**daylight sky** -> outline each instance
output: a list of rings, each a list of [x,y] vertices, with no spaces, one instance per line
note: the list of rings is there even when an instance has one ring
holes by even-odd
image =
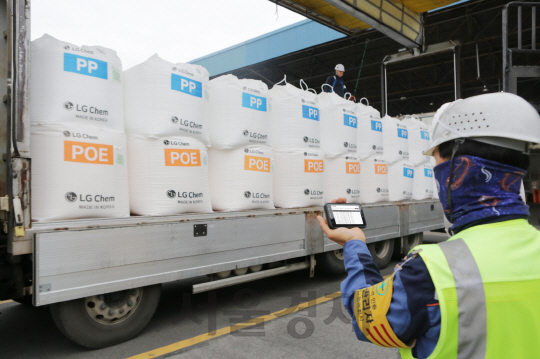
[[[123,62],[123,68],[127,69],[144,61],[156,52],[169,62],[186,62],[305,19],[305,18],[279,6],[276,16],[276,5],[268,0],[31,0],[31,27],[32,39],[39,38],[45,33],[64,41],[79,45],[99,45],[115,50]]]

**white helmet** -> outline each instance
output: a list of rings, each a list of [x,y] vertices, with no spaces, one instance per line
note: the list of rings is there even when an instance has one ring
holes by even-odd
[[[340,64],[338,64],[335,66],[335,70],[345,72],[345,70],[344,65]]]
[[[500,92],[475,96],[462,100],[458,100],[444,105],[439,109],[434,117],[431,130],[432,140],[429,148],[423,154],[432,156],[435,148],[442,143],[461,138],[469,138],[481,142],[522,151],[526,150],[526,142],[540,143],[540,116],[534,107],[524,99],[514,94]]]

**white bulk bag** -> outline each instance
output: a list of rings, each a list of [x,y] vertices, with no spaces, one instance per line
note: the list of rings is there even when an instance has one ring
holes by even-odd
[[[347,198],[347,203],[358,203],[360,200],[360,175],[361,171],[359,159],[357,156],[351,155],[345,155],[335,158],[325,159],[324,186],[324,202],[327,203],[334,199],[341,197]]]
[[[31,125],[32,158],[32,178],[31,185],[32,221],[47,221],[103,217],[129,217],[128,184],[126,158],[126,139],[124,133],[93,127],[54,125]]]
[[[200,142],[192,138],[184,137],[164,137],[150,138],[137,135],[128,135],[127,140],[130,205],[131,213],[138,215],[171,215],[188,212],[207,213],[212,212],[210,197],[208,166],[208,157],[206,147]]]
[[[399,161],[388,165],[388,178],[389,200],[393,202],[395,201],[410,200],[412,196],[413,184],[415,175],[414,166],[412,163],[405,161]]]
[[[318,107],[318,99],[316,94],[311,92],[300,89],[290,84],[276,85],[268,92],[268,103],[271,125],[271,132],[272,146],[275,151],[289,151],[297,149],[318,149],[320,146],[320,111]]]
[[[333,93],[322,92],[318,95],[319,101],[321,129],[321,149],[323,150],[325,158],[332,158],[351,153],[356,155],[357,145],[357,128],[358,122],[356,112],[356,104]]]
[[[384,128],[383,135],[383,139],[384,153],[383,157],[389,164],[398,161],[408,159],[409,155],[408,136],[408,131],[406,125],[397,119],[386,115],[381,120]]]
[[[124,108],[126,133],[148,136],[179,136],[195,138],[207,146],[209,145],[209,128],[205,114],[205,110],[208,105],[208,90],[209,72],[203,66],[181,63],[171,63],[162,59],[156,54],[144,62],[124,72]]]
[[[99,46],[77,46],[56,39],[46,34],[31,43],[31,68],[30,95],[31,123],[94,126],[124,131],[123,115],[122,74],[122,64],[115,51]]]
[[[289,152],[274,152],[274,204],[276,207],[287,208],[317,206],[321,206],[325,203],[323,201],[324,179],[324,160],[322,152],[317,150],[298,150]]]
[[[383,126],[381,121],[380,114],[377,110],[372,107],[359,103],[357,106],[358,124],[357,148],[357,155],[361,158],[365,158],[376,155],[383,156]]]
[[[372,203],[388,201],[388,165],[383,159],[376,157],[372,157],[360,160],[360,166],[361,170],[360,175],[360,199],[361,203]]]
[[[433,177],[433,167],[429,164],[422,164],[414,167],[414,175],[412,197],[413,200],[433,199]]]
[[[242,148],[230,150],[223,150],[209,149],[209,169],[211,198],[213,209],[219,211],[236,211],[254,209],[273,209],[273,164],[271,148],[266,146],[247,146]]]
[[[424,163],[429,162],[429,157],[422,154],[429,148],[430,142],[430,136],[428,126],[417,118],[410,116],[406,116],[402,121],[407,127],[408,134],[409,156],[409,161],[415,165]]]
[[[244,79],[239,79],[235,76],[229,74],[214,79],[209,82],[209,102],[210,138],[211,146],[216,149],[231,149],[251,145],[270,145],[269,136],[270,130],[269,115],[267,109],[267,98],[268,88],[266,84],[258,80]]]

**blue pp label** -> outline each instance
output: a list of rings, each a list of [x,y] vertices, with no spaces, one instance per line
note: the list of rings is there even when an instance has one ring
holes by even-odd
[[[319,121],[319,109],[312,107],[304,105],[302,105],[302,111],[303,117],[309,119],[317,121]]]
[[[374,131],[382,132],[382,122],[373,120],[371,120],[371,129]]]
[[[176,74],[171,74],[171,89],[185,93],[194,96],[198,97],[202,97],[202,83]]]
[[[403,169],[403,173],[404,177],[413,178],[414,178],[414,170],[410,168],[404,167]]]
[[[406,139],[408,138],[408,131],[405,129],[398,128],[397,130],[398,132],[398,137]]]
[[[425,177],[433,178],[433,173],[432,169],[424,168],[424,171]]]
[[[349,126],[355,128],[357,128],[357,119],[355,116],[347,115],[349,114],[344,114],[344,125]]]
[[[424,140],[430,140],[429,132],[427,131],[421,130],[421,138]]]
[[[68,53],[64,53],[64,71],[71,72],[83,75],[106,79],[108,78],[108,73],[107,62],[87,57],[85,57]]]
[[[258,96],[253,95],[243,92],[242,95],[242,106],[256,110],[263,111],[267,111],[267,107],[266,98]]]

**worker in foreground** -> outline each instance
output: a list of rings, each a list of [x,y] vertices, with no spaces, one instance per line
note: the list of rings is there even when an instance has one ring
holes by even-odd
[[[494,93],[459,100],[441,107],[434,118],[432,143],[426,153],[435,157],[437,165],[434,170],[440,200],[454,235],[444,243],[416,246],[390,277],[384,280],[369,254],[364,233],[359,228],[330,230],[322,216],[318,218],[322,229],[330,239],[344,246],[344,261],[348,275],[341,285],[343,302],[353,319],[353,325],[358,339],[384,347],[400,348],[401,358],[459,359],[502,358],[540,358],[540,232],[528,223],[528,207],[519,196],[521,181],[529,165],[529,159],[525,152],[527,143],[540,143],[540,116],[530,104],[518,96],[506,93]]]
[[[326,92],[334,92],[341,97],[344,97],[346,90],[346,86],[344,83],[343,77],[345,70],[344,65],[338,63],[335,68],[335,74],[328,77],[325,84],[331,86],[322,86],[322,89]]]

